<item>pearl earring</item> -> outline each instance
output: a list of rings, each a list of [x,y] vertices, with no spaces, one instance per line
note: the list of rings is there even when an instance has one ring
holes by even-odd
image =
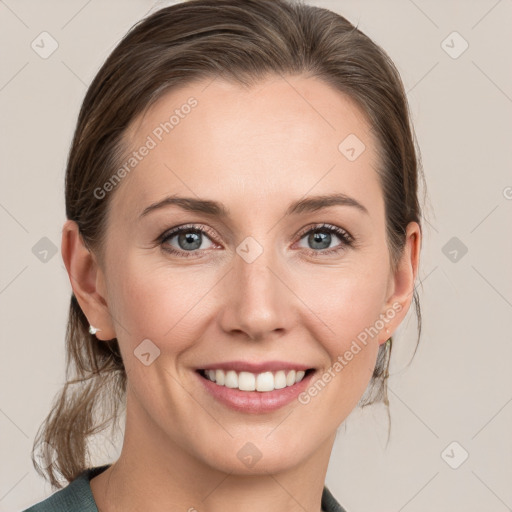
[[[98,332],[102,330],[98,328],[97,328],[92,325],[90,325],[89,328],[89,333],[93,335],[94,335]]]

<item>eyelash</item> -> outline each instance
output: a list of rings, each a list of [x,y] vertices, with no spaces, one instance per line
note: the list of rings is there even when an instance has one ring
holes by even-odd
[[[309,227],[304,230],[298,235],[300,240],[312,232],[325,232],[337,235],[342,242],[339,246],[333,248],[321,250],[305,249],[311,254],[317,255],[319,254],[323,256],[341,252],[347,248],[353,247],[355,240],[346,230],[333,225],[324,223]],[[170,254],[182,257],[199,257],[195,255],[201,250],[187,251],[178,250],[169,246],[164,247],[169,240],[183,232],[192,232],[205,234],[209,235],[210,240],[215,243],[215,237],[209,228],[203,225],[188,224],[174,228],[163,233],[157,240],[164,250]]]

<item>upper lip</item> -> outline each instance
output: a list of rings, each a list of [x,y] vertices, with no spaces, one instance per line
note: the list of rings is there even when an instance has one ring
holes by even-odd
[[[237,361],[229,361],[225,362],[222,362],[210,364],[197,368],[204,370],[214,370],[218,369],[225,370],[233,370],[237,372],[245,371],[257,374],[269,371],[290,370],[305,370],[312,369],[312,367],[304,364],[282,361],[269,361],[259,362]]]

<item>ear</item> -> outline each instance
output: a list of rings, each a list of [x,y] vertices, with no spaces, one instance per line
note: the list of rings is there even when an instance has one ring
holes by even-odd
[[[407,313],[413,298],[416,277],[418,273],[421,244],[421,229],[417,222],[410,222],[406,229],[406,240],[402,255],[395,271],[390,277],[388,284],[388,293],[383,316],[390,320],[385,324],[390,333],[385,332],[386,336],[378,344],[384,344],[403,320]]]
[[[96,333],[96,337],[101,340],[109,340],[117,337],[114,329],[106,298],[106,289],[104,275],[97,261],[96,257],[85,245],[76,222],[67,219],[63,227],[61,252],[74,294],[89,323],[100,330]]]

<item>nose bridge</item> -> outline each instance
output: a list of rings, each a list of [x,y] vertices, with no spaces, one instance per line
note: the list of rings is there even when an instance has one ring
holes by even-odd
[[[277,291],[276,289],[279,285],[272,270],[278,266],[277,256],[275,248],[271,244],[271,236],[264,237],[259,237],[260,242],[252,236],[248,236],[237,246],[236,251],[237,255],[234,262],[234,272],[237,280],[239,280],[241,291],[245,298],[245,302],[262,302],[261,299],[270,300],[274,298]]]
[[[273,331],[285,327],[290,298],[285,286],[276,275],[280,267],[277,252],[274,247],[269,245],[272,237],[268,236],[260,242],[254,237],[248,235],[237,247],[230,279],[230,299],[226,305],[224,316],[226,322],[224,328],[244,331],[251,338],[263,337]]]

